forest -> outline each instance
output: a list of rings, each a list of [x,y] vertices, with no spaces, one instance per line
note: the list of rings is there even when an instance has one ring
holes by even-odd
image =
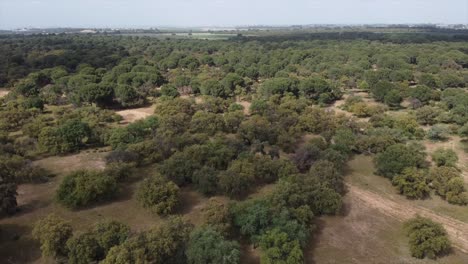
[[[402,264],[417,258],[427,262],[434,258],[443,263],[462,263],[468,259],[468,35],[448,32],[395,33],[345,32],[285,34],[273,33],[256,36],[238,36],[223,40],[153,38],[149,36],[89,35],[63,34],[20,36],[0,35],[0,240],[0,258],[9,263],[102,263],[106,264],[145,263],[235,264],[240,263],[288,264],[305,263],[352,263],[351,258],[370,263],[382,263],[378,252],[389,245],[390,249],[380,254],[383,258],[398,257]],[[342,231],[330,234],[338,225],[363,223],[372,217],[377,217],[396,232],[391,241],[369,228],[362,230],[377,240],[381,248],[347,253],[345,242],[355,238]],[[366,201],[360,194],[374,195],[380,199],[368,199],[374,211],[355,216],[358,205]],[[389,201],[412,210],[404,216],[381,205]]]

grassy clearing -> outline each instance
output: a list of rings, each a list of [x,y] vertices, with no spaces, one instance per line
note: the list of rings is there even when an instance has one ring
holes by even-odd
[[[411,257],[408,247],[408,242],[403,230],[401,222],[384,214],[379,211],[364,204],[355,196],[349,194],[345,196],[345,209],[342,216],[330,217],[332,216],[321,217],[317,222],[318,232],[313,238],[308,250],[306,251],[307,263],[326,263],[330,264],[335,263],[396,263],[460,263],[466,263],[468,255],[455,251],[451,255],[438,259],[435,261],[426,259],[420,260]]]
[[[351,184],[357,186],[363,189],[372,191],[397,202],[411,203],[412,205],[419,206],[426,208],[440,214],[448,216],[463,222],[468,223],[468,211],[466,206],[459,206],[450,204],[435,194],[431,194],[430,198],[423,200],[408,200],[403,196],[399,194],[389,180],[383,177],[374,174],[375,170],[371,156],[358,155],[349,162],[349,167],[350,171],[349,176],[345,179]]]

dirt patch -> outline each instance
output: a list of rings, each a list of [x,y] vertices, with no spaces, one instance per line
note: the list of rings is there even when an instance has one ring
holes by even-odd
[[[123,117],[123,119],[120,124],[126,124],[134,122],[145,118],[153,114],[154,114],[154,105],[146,107],[131,109],[124,110],[120,111],[118,111],[115,113]]]
[[[250,115],[250,110],[251,102],[240,100],[242,101],[237,101],[236,103],[241,105],[244,107],[244,111],[243,109],[245,115]]]
[[[8,95],[10,91],[5,89],[1,89],[0,87],[0,98],[4,97]]]

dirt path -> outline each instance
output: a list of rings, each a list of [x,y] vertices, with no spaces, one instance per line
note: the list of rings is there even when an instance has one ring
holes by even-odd
[[[387,216],[392,217],[400,221],[404,221],[418,214],[424,217],[430,218],[435,221],[442,224],[446,230],[454,247],[465,253],[468,253],[468,224],[452,218],[438,214],[430,210],[403,202],[397,202],[370,191],[364,190],[348,183],[347,185],[349,193],[348,194],[354,202],[363,202],[369,206],[377,209]]]

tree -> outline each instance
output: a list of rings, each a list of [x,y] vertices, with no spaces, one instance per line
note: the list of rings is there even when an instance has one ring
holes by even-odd
[[[157,214],[165,215],[170,214],[179,203],[179,189],[177,185],[170,181],[169,181],[162,176],[158,174],[144,180],[140,185],[137,191],[137,199],[141,205],[145,208],[149,209],[153,212]]]
[[[240,248],[238,243],[234,241],[228,241],[224,239],[222,235],[209,226],[195,230],[190,236],[189,244],[186,252],[188,263],[195,264],[215,264],[219,263],[228,264],[235,264],[240,263]]]
[[[96,239],[98,244],[103,252],[105,256],[109,250],[113,247],[121,244],[125,242],[129,238],[130,234],[130,228],[126,225],[116,221],[104,221],[99,223],[93,228],[92,232],[96,235]]]
[[[95,171],[79,170],[66,175],[62,181],[56,192],[56,197],[59,202],[69,208],[76,208],[88,205],[97,202],[109,199],[115,195],[117,191],[117,183],[115,178],[99,171]]]
[[[161,94],[168,97],[174,98],[179,96],[180,95],[176,87],[172,85],[168,84],[166,84],[161,87]]]
[[[43,256],[57,258],[67,256],[68,250],[66,246],[66,242],[72,237],[72,228],[70,224],[61,218],[53,214],[51,214],[46,217],[42,219],[35,223],[32,233],[33,238],[39,241],[41,250]]]
[[[117,100],[121,105],[125,107],[132,106],[137,106],[142,104],[144,100],[141,97],[133,87],[129,85],[123,84],[118,84],[114,89],[115,96]]]
[[[232,216],[230,210],[230,205],[224,202],[217,198],[210,198],[206,206],[202,209],[202,213],[205,224],[209,225],[215,230],[225,236],[229,235],[231,231],[232,225]]]
[[[53,154],[61,154],[76,151],[83,147],[86,142],[91,136],[92,132],[90,126],[86,123],[76,118],[67,120],[62,124],[57,127],[46,127],[41,130],[38,141],[39,145],[46,151]]]
[[[428,184],[428,180],[426,177],[426,171],[412,167],[408,168],[405,168],[401,174],[394,176],[392,180],[392,184],[397,187],[398,191],[402,194],[411,199],[420,199],[426,197],[429,193],[430,190]]]
[[[219,173],[214,168],[206,166],[205,166],[198,170],[197,170],[193,173],[192,180],[198,191],[199,191],[206,195],[210,195],[215,194],[218,190],[218,175]]]
[[[186,245],[189,239],[189,235],[193,227],[190,223],[184,220],[180,217],[170,217],[167,221],[153,229],[139,234],[127,240],[123,243],[117,246],[112,247],[102,263],[107,264],[147,263],[186,263],[185,254]]]
[[[388,147],[384,152],[377,154],[374,160],[377,169],[377,173],[391,179],[398,174],[401,174],[405,168],[412,167],[418,167],[420,168],[425,166],[425,153],[411,146],[407,146],[403,144],[396,144]]]
[[[66,244],[68,249],[68,263],[73,264],[86,264],[98,261],[102,258],[103,254],[99,245],[96,238],[98,234],[94,234],[90,232],[85,233],[81,234],[72,238],[68,240]]]
[[[468,196],[466,191],[465,191],[463,179],[461,178],[460,173],[457,169],[453,167],[442,166],[433,168],[430,173],[430,178],[432,182],[432,185],[438,195],[445,199],[450,203],[458,204],[463,205],[468,203]]]
[[[219,185],[222,191],[227,195],[231,197],[239,197],[247,193],[248,193],[255,181],[254,170],[253,164],[246,159],[242,159],[233,161],[229,168],[225,171],[220,173],[219,178]]]
[[[421,258],[427,257],[433,259],[449,251],[451,246],[446,232],[444,228],[440,224],[436,223],[429,219],[418,216],[415,218],[411,219],[405,223],[405,229],[409,238],[410,249],[412,256],[423,259]]]
[[[261,257],[261,263],[269,264],[282,263],[287,263],[296,264],[303,263],[303,252],[300,245],[298,240],[294,240],[289,238],[287,233],[283,232],[278,228],[273,229],[268,231],[260,237],[259,242],[260,246],[262,250]]]
[[[458,157],[457,155],[452,149],[438,148],[431,155],[431,157],[433,161],[438,167],[443,166],[456,167],[456,165],[458,161]]]
[[[399,91],[394,89],[395,90],[392,90],[388,91],[384,97],[384,103],[391,107],[399,107],[403,99]]]

